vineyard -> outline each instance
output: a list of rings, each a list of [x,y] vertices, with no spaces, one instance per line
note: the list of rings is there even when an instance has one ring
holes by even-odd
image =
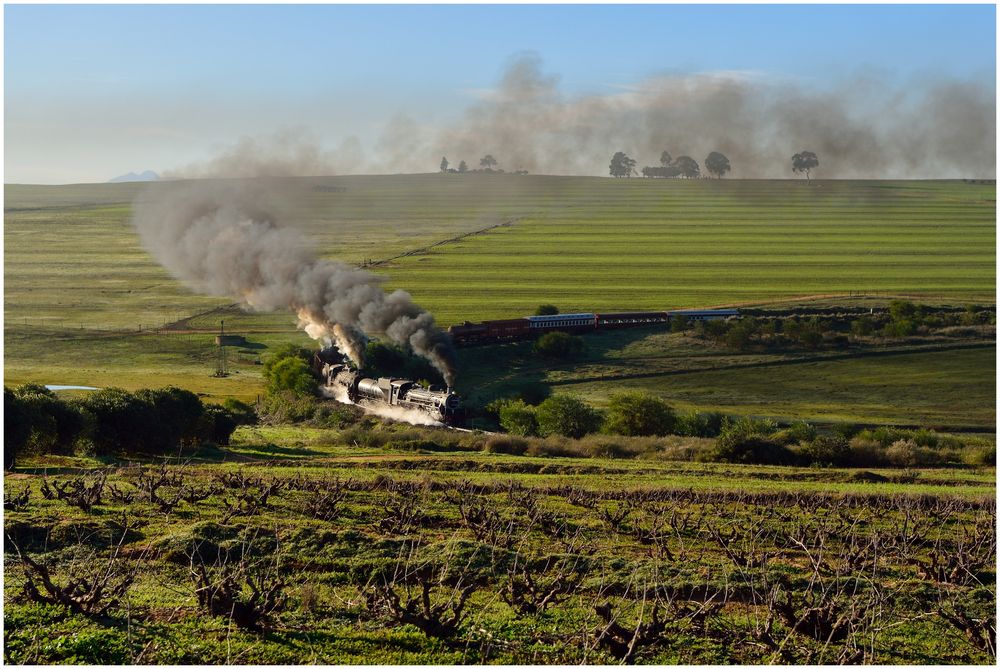
[[[200,451],[183,463],[135,463],[106,466],[83,459],[37,462],[6,482],[5,660],[15,663],[582,663],[986,663],[994,661],[996,516],[992,470],[828,470],[473,454],[454,450],[455,440],[409,439],[403,433],[387,445],[338,444],[338,437],[322,430],[260,430],[243,432],[231,450]]]

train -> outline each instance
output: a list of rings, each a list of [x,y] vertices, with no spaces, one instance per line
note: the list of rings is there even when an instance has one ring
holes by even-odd
[[[669,324],[672,318],[682,317],[688,321],[701,321],[740,318],[739,309],[683,309],[679,310],[652,312],[584,313],[559,314],[487,321],[480,323],[467,322],[447,328],[455,345],[519,340],[529,338],[552,331],[560,331],[572,333],[639,327],[660,324]]]
[[[424,386],[412,380],[392,377],[374,378],[365,377],[363,373],[344,362],[339,352],[332,348],[319,351],[313,358],[313,369],[320,375],[324,387],[336,398],[345,398],[352,403],[364,406],[377,407],[381,405],[417,411],[435,421],[450,425],[459,421],[461,417],[461,403],[458,395],[450,388],[442,389]]]

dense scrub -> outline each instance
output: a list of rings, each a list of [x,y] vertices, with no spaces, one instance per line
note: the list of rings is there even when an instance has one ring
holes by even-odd
[[[995,658],[995,504],[992,499],[881,492],[846,494],[727,488],[700,490],[641,485],[609,486],[597,460],[593,477],[556,479],[506,477],[464,478],[423,472],[387,475],[361,469],[344,477],[298,462],[300,466],[150,465],[99,469],[88,473],[6,481],[5,661],[16,663],[341,663],[364,662],[399,663],[844,663],[987,663]]]
[[[240,425],[255,422],[256,418],[250,406],[232,400],[223,405],[206,405],[192,392],[172,387],[131,392],[118,388],[106,388],[90,393],[79,399],[63,400],[42,385],[27,384],[13,389],[4,387],[5,430],[4,449],[4,467],[9,470],[22,455],[55,454],[69,455],[79,452],[101,455],[168,454],[175,455],[185,449],[204,444],[227,444],[232,433]]]

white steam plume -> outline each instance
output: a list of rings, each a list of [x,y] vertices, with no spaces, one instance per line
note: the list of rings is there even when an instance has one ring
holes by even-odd
[[[279,227],[260,202],[264,183],[203,181],[151,185],[135,202],[133,222],[144,245],[170,273],[198,292],[236,297],[249,309],[260,311],[291,309],[299,315],[299,326],[313,338],[333,343],[361,367],[368,333],[379,332],[430,361],[440,371],[449,385],[454,385],[455,361],[450,339],[435,326],[433,316],[416,305],[405,291],[384,292],[381,277],[342,263],[317,258],[302,235],[292,229]]]

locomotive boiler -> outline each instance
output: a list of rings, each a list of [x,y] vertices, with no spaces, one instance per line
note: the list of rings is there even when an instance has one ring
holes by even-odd
[[[335,396],[342,395],[350,402],[361,405],[385,405],[402,409],[418,411],[436,421],[449,424],[456,422],[459,416],[460,406],[459,396],[449,388],[442,390],[424,386],[412,380],[400,378],[367,378],[360,372],[343,363],[331,362],[335,354],[323,350],[314,357],[314,369],[320,373],[324,386]]]

